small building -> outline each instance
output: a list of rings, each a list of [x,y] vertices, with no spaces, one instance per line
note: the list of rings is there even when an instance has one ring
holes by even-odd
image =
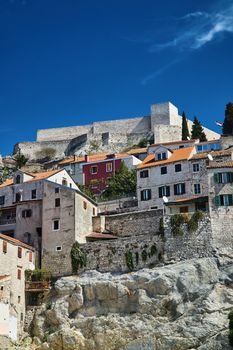
[[[25,315],[25,271],[29,269],[32,270],[35,268],[35,259],[34,248],[14,238],[4,235],[0,233],[0,335],[4,335],[7,336],[13,340],[16,340],[21,333],[23,328]]]
[[[120,168],[122,162],[130,169],[135,169],[137,165],[141,163],[141,161],[133,155],[126,153],[109,154],[105,153],[101,153],[99,154],[90,155],[86,155],[83,157],[74,157],[64,160],[59,163],[59,166],[67,170],[67,171],[72,177],[76,183],[87,186],[96,196],[101,196],[107,187],[107,180],[113,176]]]

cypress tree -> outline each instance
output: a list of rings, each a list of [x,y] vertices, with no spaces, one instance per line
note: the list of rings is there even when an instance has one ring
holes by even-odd
[[[188,126],[186,116],[184,111],[182,114],[182,140],[187,140],[190,136]]]
[[[200,122],[197,118],[198,117],[194,117],[194,119],[192,127],[191,135],[192,139],[198,139],[202,142],[207,140],[204,130]]]
[[[225,117],[222,130],[224,136],[225,135],[233,135],[233,103],[229,102],[226,106],[225,113]]]

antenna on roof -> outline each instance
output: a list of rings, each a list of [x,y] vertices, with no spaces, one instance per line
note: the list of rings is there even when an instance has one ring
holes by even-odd
[[[208,154],[207,156],[210,161],[213,161],[213,159],[212,155]]]

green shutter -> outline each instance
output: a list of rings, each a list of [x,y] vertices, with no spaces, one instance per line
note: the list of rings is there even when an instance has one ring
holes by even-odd
[[[218,173],[214,173],[214,181],[215,183],[219,183],[219,174]]]
[[[220,206],[220,196],[215,196],[214,201],[215,206]]]
[[[232,206],[233,205],[233,201],[232,194],[228,195],[229,202],[229,206]]]

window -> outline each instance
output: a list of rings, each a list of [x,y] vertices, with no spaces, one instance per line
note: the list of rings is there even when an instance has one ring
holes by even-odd
[[[198,145],[197,148],[197,152],[201,152],[208,151],[208,145],[206,144],[202,145]]]
[[[233,204],[233,198],[232,194],[226,194],[224,195],[216,196],[214,200],[215,201],[215,205],[218,206],[232,206]]]
[[[178,183],[180,184],[175,184],[174,187],[174,195],[181,195],[185,193],[185,183]]]
[[[21,180],[21,176],[19,175],[17,175],[15,179],[15,183],[18,184],[20,184]]]
[[[158,188],[159,194],[159,198],[162,198],[164,196],[169,197],[170,195],[170,186],[162,186]]]
[[[199,165],[200,164],[197,163],[193,164],[193,172],[199,172],[200,168],[199,170]]]
[[[181,172],[181,164],[175,164],[175,172]]]
[[[27,210],[22,210],[22,216],[23,218],[27,218],[32,216],[32,210],[30,209],[25,209]]]
[[[20,247],[18,247],[18,258],[22,258],[22,248]]]
[[[93,216],[97,215],[96,214],[95,208],[93,208]]]
[[[17,279],[21,280],[21,270],[19,269],[17,269]]]
[[[33,258],[33,253],[31,252],[29,252],[29,262],[32,262]]]
[[[19,295],[18,297],[18,303],[22,302],[21,301],[21,297]]]
[[[60,246],[56,246],[56,250],[57,252],[62,251],[62,247]]]
[[[7,242],[5,241],[3,241],[3,246],[2,247],[3,253],[5,253],[6,255],[7,251]]]
[[[70,182],[69,187],[72,188],[72,183],[71,184]]]
[[[53,220],[53,230],[59,230],[60,228],[60,221],[58,220]]]
[[[1,205],[5,204],[5,196],[0,196],[0,205]]]
[[[201,185],[199,184],[194,184],[194,194],[200,194],[201,192]]]
[[[163,153],[158,153],[157,156],[157,160],[163,160],[167,159],[167,157],[166,152],[161,152]]]
[[[36,199],[37,195],[37,193],[36,189],[33,189],[31,192],[31,199]]]
[[[63,186],[67,186],[67,182],[66,178],[63,178],[62,180],[62,184]]]
[[[220,150],[220,144],[218,143],[212,143],[214,144],[210,144],[210,150]]]
[[[90,170],[91,174],[97,174],[98,168],[97,166],[91,166]]]
[[[55,198],[55,207],[60,207],[60,198]]]
[[[55,192],[56,194],[59,193],[59,189],[60,191],[59,187],[55,187]]]
[[[148,170],[144,170],[140,172],[140,178],[145,178],[149,177],[149,171]]]
[[[165,166],[163,167],[161,167],[161,175],[166,174],[167,174],[167,167]]]
[[[141,193],[141,201],[146,201],[151,199],[151,190],[149,189],[144,189],[146,190],[142,190]]]
[[[111,172],[112,170],[112,163],[107,163],[106,166],[106,172]]]
[[[20,202],[22,199],[21,193],[19,191],[17,194],[16,192],[15,202]]]
[[[83,201],[83,207],[86,211],[87,207],[87,202],[85,201]]]
[[[217,183],[232,183],[233,181],[233,172],[229,172],[225,173],[215,173],[214,176],[214,181]]]

